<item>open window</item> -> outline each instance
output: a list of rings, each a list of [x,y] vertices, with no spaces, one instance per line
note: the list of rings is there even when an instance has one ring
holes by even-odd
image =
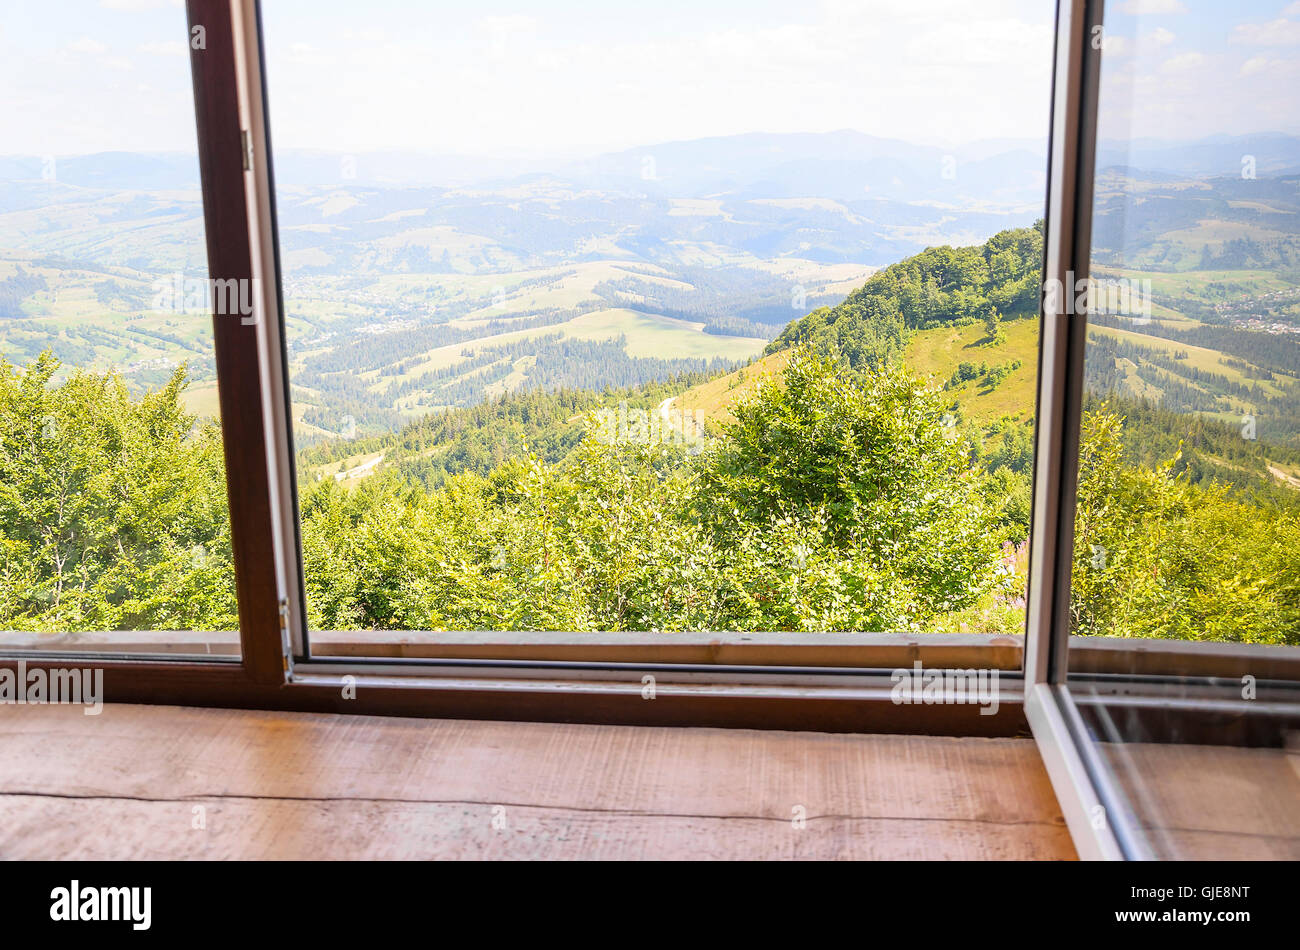
[[[412,666],[438,660],[769,666],[894,670],[899,649],[943,645],[1015,676],[1024,626],[1048,108],[1050,11],[1030,15],[1024,31],[992,32],[978,58],[914,44],[893,63],[854,52],[903,27],[838,9],[749,11],[753,45],[728,41],[729,10],[703,7],[644,19],[635,9],[555,10],[524,17],[507,5],[374,6],[363,32],[280,2],[264,4],[261,53],[273,156],[274,202],[303,577],[302,617],[294,627],[296,672]],[[919,122],[898,114],[895,140],[860,133],[774,134],[765,128],[857,128],[886,105],[862,94],[905,65],[907,69],[962,76],[967,88]],[[969,139],[1010,72],[1023,83],[1023,141],[962,147],[902,142],[925,124]],[[954,251],[966,233],[988,233],[986,242]],[[837,64],[812,77],[808,61]]]
[[[102,540],[67,563],[84,589],[116,584],[105,604],[156,604],[81,623],[48,608],[48,566],[89,535],[34,527],[55,483],[5,479],[5,593],[4,665],[103,667],[109,699],[439,716],[1035,736],[1082,855],[1107,857],[1210,855],[1231,830],[1273,855],[1298,839],[1276,808],[1247,826],[1239,813],[1187,827],[1203,799],[1174,796],[1183,769],[1233,776],[1234,790],[1197,786],[1219,802],[1293,800],[1300,591],[1293,553],[1300,499],[1296,139],[1270,132],[1296,126],[1293,62],[1257,44],[1273,26],[1240,13],[1139,14],[1080,0],[1002,20],[912,43],[913,14],[868,18],[839,4],[789,20],[758,10],[747,40],[719,28],[706,9],[634,24],[628,11],[542,16],[452,5],[335,11],[276,0],[189,0],[186,18],[141,10],[60,51],[78,96],[112,73],[116,39],[159,59],[150,109],[189,107],[183,63],[192,75],[197,164],[56,163],[56,175],[13,173],[0,210],[0,340],[20,360],[41,340],[127,362],[122,415],[109,425],[55,411],[103,441],[115,432],[188,460],[118,477],[92,453],[81,469],[138,513],[86,516]],[[909,68],[944,90],[928,116],[896,110],[897,139],[847,132]],[[165,371],[170,346],[193,352],[188,399],[206,399],[206,425],[131,392]],[[177,270],[206,289],[201,317],[145,311],[132,296]],[[6,445],[44,446],[31,414],[6,421]],[[100,131],[93,144],[30,145],[33,152],[128,147]],[[976,145],[903,142],[941,125]],[[760,135],[800,120],[823,132]],[[227,493],[192,494],[196,471]],[[30,480],[15,447],[3,463]]]
[[[1058,46],[1046,320],[1058,361],[1045,372],[1040,406],[1060,405],[1061,431],[1039,476],[1043,508],[1034,607],[1052,632],[1031,640],[1027,707],[1081,852],[1131,858],[1294,858],[1300,802],[1294,751],[1300,708],[1300,634],[1294,550],[1299,521],[1293,474],[1300,420],[1300,325],[1296,278],[1296,165],[1277,148],[1300,115],[1300,98],[1274,78],[1297,64],[1263,52],[1267,31],[1297,27],[1236,9],[1146,11],[1136,4],[1063,4]],[[1203,138],[1209,127],[1229,134]]]
[[[6,69],[42,78],[33,95],[14,99],[16,113],[6,117],[6,150],[24,156],[5,160],[0,238],[0,386],[4,389],[0,439],[0,597],[4,648],[29,656],[88,649],[119,655],[239,660],[240,650],[232,513],[241,502],[236,485],[227,501],[227,476],[242,463],[235,449],[240,426],[225,342],[251,332],[255,302],[220,278],[221,261],[208,256],[217,211],[203,201],[189,54],[191,41],[203,45],[180,9],[113,10],[85,3],[74,30],[39,4],[21,3],[6,12]]]

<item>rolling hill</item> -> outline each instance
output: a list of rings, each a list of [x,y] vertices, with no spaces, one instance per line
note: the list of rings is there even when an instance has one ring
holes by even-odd
[[[356,156],[354,175],[340,175],[336,155],[284,153],[279,210],[295,432],[300,445],[381,437],[424,419],[539,391],[654,392],[677,407],[718,415],[784,363],[778,354],[797,344],[833,349],[857,366],[897,358],[951,394],[953,415],[996,449],[1009,426],[1027,427],[1033,414],[1039,250],[1034,229],[1005,227],[1033,220],[1037,153],[1023,143],[993,143],[958,151],[955,180],[933,174],[940,151],[848,132],[820,136],[741,136],[657,145],[580,162],[523,166],[396,154]],[[1094,259],[1099,277],[1149,281],[1153,321],[1140,325],[1119,312],[1094,317],[1088,371],[1091,390],[1237,426],[1250,415],[1259,441],[1292,448],[1300,434],[1295,408],[1300,363],[1300,142],[1285,135],[1100,149]],[[0,354],[20,364],[51,348],[69,369],[117,370],[136,391],[161,385],[181,362],[189,367],[188,407],[204,416],[217,411],[210,324],[202,303],[176,310],[153,306],[159,281],[203,276],[201,213],[192,157],[117,153],[60,160],[58,180],[40,180],[40,163],[18,158],[0,160]],[[1247,145],[1258,160],[1257,178],[1242,178],[1235,163]],[[668,393],[661,384],[683,378],[694,384]]]
[[[1041,232],[1032,228],[1002,232],[978,247],[932,248],[877,273],[835,306],[819,308],[790,323],[760,356],[733,370],[706,370],[688,377],[607,391],[566,389],[553,407],[544,393],[509,396],[504,389],[490,405],[454,411],[408,426],[401,436],[321,448],[311,454],[314,477],[364,478],[383,470],[401,470],[429,484],[454,471],[473,469],[485,473],[505,459],[533,452],[550,462],[563,457],[580,439],[587,412],[621,403],[681,421],[683,415],[711,435],[732,418],[731,409],[765,382],[777,381],[796,346],[836,354],[862,371],[897,359],[948,397],[955,426],[990,471],[1006,470],[1027,500],[1038,350],[1037,269],[1041,254]],[[1228,483],[1265,502],[1295,503],[1300,485],[1300,440],[1294,428],[1300,406],[1300,335],[1259,330],[1242,323],[1247,310],[1290,321],[1293,289],[1271,271],[1151,272],[1156,318],[1144,324],[1119,314],[1095,315],[1086,367],[1091,406],[1104,400],[1130,417],[1129,454],[1148,465],[1183,453],[1177,466],[1196,480]],[[1255,439],[1240,438],[1243,416],[1253,416]],[[1211,346],[1186,342],[1204,335]]]

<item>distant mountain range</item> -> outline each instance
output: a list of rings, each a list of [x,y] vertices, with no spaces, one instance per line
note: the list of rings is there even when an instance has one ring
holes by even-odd
[[[997,232],[1030,225],[1043,215],[1046,161],[1042,142],[990,140],[950,151],[851,132],[812,135],[745,135],[667,143],[554,164],[389,152],[347,155],[288,150],[277,153],[277,209],[298,436],[325,439],[349,428],[380,432],[432,411],[473,404],[521,388],[632,386],[684,372],[707,373],[757,355],[794,318],[841,301],[877,270],[934,246],[977,246]],[[206,261],[195,155],[105,153],[64,158],[0,157],[0,355],[20,363],[51,347],[69,366],[123,369],[133,386],[158,386],[181,361],[192,369],[191,406],[202,414],[216,411],[209,320],[155,309],[156,281],[202,275]],[[1182,143],[1145,141],[1101,147],[1093,231],[1096,267],[1206,274],[1203,294],[1157,290],[1186,321],[1296,323],[1292,278],[1300,263],[1300,175],[1300,137],[1257,135]],[[1257,179],[1242,179],[1242,155],[1253,156]]]
[[[1300,174],[1300,137],[1279,133],[1255,133],[1241,136],[1216,135],[1189,141],[1170,141],[1150,139],[1135,139],[1123,142],[1102,142],[1097,153],[1097,170],[1113,167],[1143,170],[1179,178],[1204,178],[1241,175],[1244,157],[1253,156],[1257,175],[1271,177]]]
[[[947,149],[848,131],[811,134],[749,134],[652,144],[579,161],[524,160],[397,151],[379,151],[351,154],[281,148],[274,154],[279,185],[326,186],[346,183],[377,186],[461,188],[474,185],[496,188],[509,181],[545,174],[599,189],[633,186],[649,193],[683,196],[788,197],[815,196],[849,200],[867,198],[971,204],[1041,203],[1046,143],[1039,140],[990,140]],[[1182,177],[1210,177],[1240,172],[1243,155],[1254,156],[1258,174],[1278,175],[1300,172],[1300,137],[1275,132],[1238,136],[1215,135],[1192,141],[1141,139],[1100,144],[1097,168],[1117,166]],[[79,187],[140,190],[188,189],[197,185],[198,167],[193,154],[109,152],[56,158],[57,180]],[[44,156],[0,156],[0,181],[39,180],[49,176]]]

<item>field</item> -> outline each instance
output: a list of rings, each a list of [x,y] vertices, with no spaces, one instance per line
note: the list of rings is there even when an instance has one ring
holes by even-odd
[[[698,385],[687,390],[674,400],[672,408],[691,413],[696,413],[715,425],[735,421],[730,409],[754,392],[763,381],[777,378],[789,361],[790,351],[780,351],[760,358],[753,363],[727,374]]]
[[[1001,323],[1005,341],[985,343],[983,325],[976,324],[957,327],[943,327],[916,332],[909,342],[904,359],[909,368],[940,386],[947,384],[962,363],[987,364],[991,368],[1019,363],[1004,380],[991,387],[985,379],[968,380],[951,387],[950,391],[961,407],[964,418],[981,424],[1004,418],[1027,419],[1032,417],[1035,403],[1039,333],[1038,320],[1034,318]]]

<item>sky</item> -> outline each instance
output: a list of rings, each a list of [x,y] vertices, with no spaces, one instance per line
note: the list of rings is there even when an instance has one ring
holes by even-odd
[[[1216,133],[1235,134],[1264,131],[1300,133],[1300,0],[1241,0],[1202,3],[1182,0],[1108,0],[1106,13],[1099,106],[1099,136],[1104,139],[1160,138],[1185,140]]]
[[[1046,139],[1054,9],[1053,0],[708,0],[499,2],[495,0],[263,0],[270,110],[276,147],[352,152],[392,149],[503,157],[577,156],[681,139],[749,132],[815,132],[849,129],[926,144],[953,145],[984,139]],[[6,0],[0,31],[0,154],[66,155],[106,150],[193,151],[194,133],[184,10],[180,0]],[[1207,0],[1109,0],[1107,14],[1102,135],[1189,139],[1212,133],[1300,132],[1300,0],[1261,0],[1228,4]]]

